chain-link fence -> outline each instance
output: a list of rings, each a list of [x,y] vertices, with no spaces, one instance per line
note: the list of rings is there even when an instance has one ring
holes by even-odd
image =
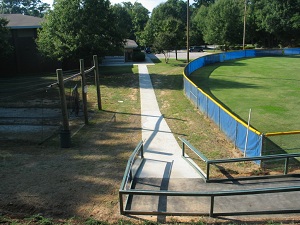
[[[0,77],[0,142],[6,143],[10,142],[19,143],[25,142],[36,143],[42,143],[52,137],[59,135],[64,128],[64,123],[62,111],[62,103],[61,94],[58,87],[57,73],[56,74],[38,75],[29,75],[10,77]],[[88,86],[93,86],[99,77],[95,78],[98,72],[98,61],[96,56],[94,56],[94,66],[85,71],[83,63],[81,71],[68,71],[62,72],[63,86],[66,110],[65,114],[69,126],[68,133],[75,132],[82,126],[88,122],[88,107],[94,107],[98,95],[98,109],[101,109],[100,94],[100,88],[98,93],[93,92],[89,95],[87,94]],[[86,99],[85,104],[83,101],[83,95]],[[82,87],[83,79],[84,74],[84,87]],[[91,102],[88,104],[88,97]]]

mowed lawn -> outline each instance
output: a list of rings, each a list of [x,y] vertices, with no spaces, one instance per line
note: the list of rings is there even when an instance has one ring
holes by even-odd
[[[285,131],[300,130],[300,71],[300,56],[292,57],[264,57],[230,61],[206,66],[193,73],[191,78],[197,86],[203,89],[218,101],[224,105],[243,120],[247,122],[250,107],[252,109],[251,120],[251,125],[255,128],[264,133],[271,132],[280,132]]]

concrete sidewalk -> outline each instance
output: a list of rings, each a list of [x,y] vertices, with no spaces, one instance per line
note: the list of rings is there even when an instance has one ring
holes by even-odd
[[[159,108],[148,71],[147,66],[145,65],[139,65],[140,94],[141,104],[142,138],[144,142],[145,162],[137,175],[137,178],[201,178],[199,174],[181,157],[181,149],[171,131],[159,109]]]

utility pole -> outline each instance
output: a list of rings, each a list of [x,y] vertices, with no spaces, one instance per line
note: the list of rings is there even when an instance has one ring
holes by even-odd
[[[245,0],[244,11],[244,23],[243,38],[243,50],[245,50],[245,45],[246,31],[246,18],[247,4],[247,0]]]
[[[189,50],[190,46],[189,39],[189,28],[190,30],[189,22],[190,24],[189,19],[189,0],[187,0],[187,63],[189,63]]]

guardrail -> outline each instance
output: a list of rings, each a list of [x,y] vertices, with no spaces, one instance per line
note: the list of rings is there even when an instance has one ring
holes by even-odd
[[[223,197],[243,195],[251,195],[275,193],[292,192],[300,191],[300,186],[296,186],[267,188],[260,188],[248,190],[232,190],[220,191],[198,192],[172,191],[164,191],[166,190],[159,191],[135,189],[132,189],[136,174],[144,160],[144,154],[143,143],[141,140],[131,155],[127,163],[127,164],[119,191],[120,214],[124,215],[128,214],[135,215],[161,215],[184,216],[208,216],[212,217],[217,216],[242,215],[276,214],[293,213],[299,213],[300,211],[299,207],[296,209],[284,210],[276,211],[272,210],[249,212],[237,212],[215,213],[214,209],[216,197]],[[210,203],[209,212],[205,213],[197,212],[186,212],[156,211],[142,211],[131,210],[129,203],[134,195],[161,196],[167,197],[171,196],[188,197],[210,197]],[[300,154],[281,155],[257,157],[215,160],[208,160],[203,154],[190,144],[187,140],[180,138],[183,143],[182,148],[182,155],[186,160],[185,145],[189,148],[207,164],[207,173],[197,170],[201,173],[203,178],[206,178],[206,181],[210,181],[209,174],[209,168],[211,164],[256,160],[264,160],[277,158],[284,158],[288,159],[292,157],[298,157]],[[124,204],[124,195],[127,196]],[[288,165],[288,160],[286,160],[286,168]],[[198,168],[194,165],[195,168]]]
[[[122,215],[128,214],[135,215],[161,215],[184,216],[208,216],[212,217],[217,216],[242,215],[272,214],[279,213],[277,214],[292,213],[299,213],[300,209],[291,210],[287,210],[273,211],[272,210],[251,212],[243,212],[221,213],[214,213],[215,197],[219,197],[234,196],[243,195],[266,194],[274,193],[291,192],[300,191],[300,186],[293,186],[289,187],[283,187],[269,188],[246,190],[221,191],[209,192],[189,192],[167,191],[162,191],[140,190],[119,190],[120,202],[120,210]],[[159,196],[163,196],[170,197],[168,196],[193,197],[210,197],[210,208],[208,213],[177,212],[149,211],[135,211],[123,208],[123,203],[121,200],[123,195],[138,195]]]
[[[127,163],[123,178],[121,184],[119,193],[122,191],[124,191],[128,188],[126,187],[129,186],[131,187],[131,183],[130,185],[128,185],[128,181],[132,181],[136,174],[140,166],[144,159],[144,152],[143,141],[140,141],[131,155]],[[121,194],[119,194],[120,206],[120,213],[123,214],[123,198]],[[140,157],[140,162],[135,170],[133,167],[134,163],[136,162],[136,158]],[[127,198],[126,203],[128,199],[129,198]]]
[[[224,163],[245,162],[246,161],[262,161],[266,160],[285,159],[283,175],[265,175],[261,176],[241,177],[237,179],[253,179],[265,177],[281,177],[285,175],[288,175],[288,169],[290,158],[300,157],[300,153],[284,154],[270,155],[262,156],[250,157],[238,158],[224,159],[210,160],[205,157],[202,153],[193,146],[186,140],[183,138],[179,137],[183,144],[182,145],[182,154],[183,158],[197,170],[203,178],[204,178],[205,182],[215,181],[230,180],[234,180],[238,178],[236,178],[216,179],[218,178],[212,179],[210,177],[210,169],[211,165],[219,164]],[[194,165],[191,161],[187,159],[185,152],[185,146],[186,146],[198,156],[200,157],[200,159],[206,163],[206,172],[205,172],[200,168]]]

